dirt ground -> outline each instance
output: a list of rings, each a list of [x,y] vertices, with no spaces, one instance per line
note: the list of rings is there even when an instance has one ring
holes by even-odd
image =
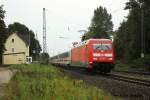
[[[6,68],[0,67],[0,97],[4,95],[4,89],[7,83],[8,83],[11,78],[13,74],[13,72]]]

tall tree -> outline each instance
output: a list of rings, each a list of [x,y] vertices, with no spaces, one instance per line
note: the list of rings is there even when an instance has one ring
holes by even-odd
[[[109,38],[109,35],[112,33],[113,29],[113,24],[111,20],[112,18],[111,14],[108,14],[107,10],[105,8],[101,7],[97,8],[94,12],[94,15],[92,19],[91,26],[90,25],[89,30],[82,38],[82,40],[85,40],[91,38]]]
[[[31,30],[29,31],[30,37],[30,41],[31,39],[30,44],[30,50],[29,51],[31,56],[32,54],[32,56],[36,61],[37,59],[37,57],[41,56],[39,55],[41,51],[41,47],[39,42],[36,38],[35,33]]]
[[[128,0],[130,1],[126,3],[126,5],[125,9],[130,11],[126,21],[122,23],[120,27],[116,33],[117,36],[115,40],[117,46],[118,46],[118,50],[117,50],[118,52],[120,48],[119,47],[122,47],[123,49],[124,50],[119,53],[123,55],[118,55],[118,56],[123,58],[121,59],[125,59],[127,62],[130,61],[131,61],[140,57],[141,49],[141,47],[143,48],[145,53],[148,54],[150,54],[150,47],[149,49],[150,41],[150,12],[149,14],[150,10],[150,1],[146,0]],[[145,47],[142,47],[141,42],[142,42],[141,38],[142,26],[143,28],[144,42]],[[145,16],[143,17],[142,17],[142,13]],[[143,18],[143,26],[142,25],[142,20]],[[123,43],[125,44],[122,44]]]
[[[29,52],[30,55],[34,57],[33,58],[34,60],[37,55],[38,57],[41,50],[41,47],[38,40],[35,38],[35,35],[33,31],[32,30],[28,30],[30,29],[26,26],[17,22],[14,23],[9,25],[8,28],[9,34],[12,34],[13,32],[17,32],[18,35],[30,45]]]
[[[0,64],[2,64],[2,55],[4,51],[5,48],[4,45],[7,35],[7,32],[4,20],[5,15],[4,17],[5,11],[3,9],[3,5],[1,5],[0,8]]]

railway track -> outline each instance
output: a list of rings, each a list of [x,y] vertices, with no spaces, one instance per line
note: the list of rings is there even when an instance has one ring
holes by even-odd
[[[150,75],[150,72],[145,72],[133,71],[121,71],[115,70],[112,72],[117,72],[126,73],[133,74],[146,75]]]
[[[107,74],[105,75],[106,74],[97,75],[99,74],[94,74],[95,77],[102,76],[108,78],[110,78],[116,80],[130,83],[142,86],[149,87],[150,89],[150,80],[146,80],[142,79],[133,78],[126,76],[121,75],[112,73]],[[86,72],[80,69],[80,71],[78,70],[72,70],[74,71],[81,74],[91,75],[91,74],[88,73],[90,72]],[[92,75],[93,76],[93,73]]]
[[[117,74],[114,74],[110,73],[110,75],[109,73],[107,77],[113,79],[126,82],[131,83],[138,85],[147,86],[145,87],[150,87],[150,81],[149,80],[145,80],[133,78],[128,77]]]
[[[92,73],[92,75],[88,72],[84,71],[86,70],[80,69],[81,70],[77,69],[79,70],[75,69],[69,69],[63,68],[63,69],[71,71],[73,73],[77,73],[86,75],[96,77],[102,76],[103,77],[116,80],[130,83],[142,86],[149,87],[150,89],[150,81],[149,80],[145,80],[134,78],[129,77],[117,74],[112,73],[106,74],[98,74],[98,73],[93,75]]]
[[[76,79],[82,80],[87,83],[85,84],[92,85],[93,85],[101,89],[103,89],[109,92],[113,95],[124,99],[127,100],[150,100],[150,95],[149,97],[150,89],[150,81],[140,80],[135,79],[131,78],[122,77],[121,75],[114,75],[113,73],[107,74],[101,74],[97,72],[98,73],[91,74],[85,70],[83,69],[67,69],[60,67],[64,73],[65,73]]]

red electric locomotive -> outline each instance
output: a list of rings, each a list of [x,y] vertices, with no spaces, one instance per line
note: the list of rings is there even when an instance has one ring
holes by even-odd
[[[75,67],[86,68],[91,71],[94,70],[98,70],[103,73],[109,73],[114,67],[115,56],[114,51],[114,47],[113,42],[109,39],[89,39],[89,40],[82,42],[74,46],[75,47],[71,49],[71,51],[60,54],[55,56],[51,58],[51,62],[54,64],[59,65],[66,65],[70,67],[73,66]]]
[[[114,49],[114,47],[112,41],[109,39],[90,39],[82,43],[77,45],[72,49],[71,50],[71,66],[75,66],[88,68],[90,70],[98,70],[102,72],[107,73],[111,71],[112,68],[113,70],[115,58]]]

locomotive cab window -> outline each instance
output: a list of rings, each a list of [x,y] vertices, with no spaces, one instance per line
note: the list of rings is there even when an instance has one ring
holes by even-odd
[[[93,44],[93,49],[96,50],[111,50],[112,48],[112,44]]]

